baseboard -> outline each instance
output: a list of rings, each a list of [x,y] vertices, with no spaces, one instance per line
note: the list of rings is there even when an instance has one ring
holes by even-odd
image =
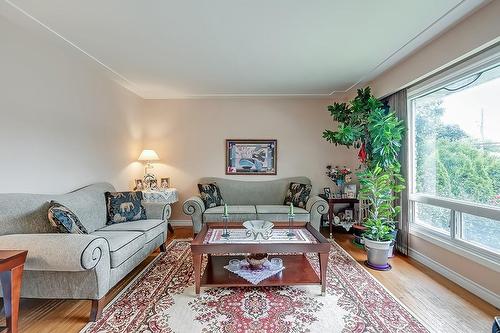
[[[409,248],[409,256],[424,265],[459,285],[465,289],[479,297],[487,302],[500,309],[500,296],[492,291],[461,275],[436,261],[424,255],[419,252]]]
[[[169,220],[168,222],[174,227],[178,226],[179,227],[192,227],[192,221],[190,220]]]

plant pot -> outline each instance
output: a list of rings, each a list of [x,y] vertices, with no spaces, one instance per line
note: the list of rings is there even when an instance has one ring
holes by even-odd
[[[367,253],[368,262],[368,266],[375,269],[385,270],[389,268],[388,261],[388,257],[392,241],[385,241],[381,242],[379,241],[375,241],[365,238],[363,238],[365,246]]]

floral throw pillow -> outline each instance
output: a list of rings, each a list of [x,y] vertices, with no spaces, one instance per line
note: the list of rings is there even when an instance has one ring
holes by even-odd
[[[309,198],[312,187],[311,185],[305,184],[295,183],[291,182],[287,194],[285,198],[284,204],[287,205],[293,204],[293,206],[302,208],[306,208],[306,204]]]
[[[208,184],[198,184],[200,195],[204,203],[206,208],[211,208],[224,205],[225,203],[223,199],[219,188],[216,183],[210,183]]]
[[[50,222],[53,226],[57,228],[60,233],[88,234],[87,230],[81,223],[77,216],[68,208],[52,200],[49,205],[48,214],[48,218]]]
[[[105,193],[107,208],[107,223],[108,225],[117,223],[147,219],[145,210],[141,203],[142,199],[143,199],[142,192],[138,191],[131,191],[127,192],[107,192]]]

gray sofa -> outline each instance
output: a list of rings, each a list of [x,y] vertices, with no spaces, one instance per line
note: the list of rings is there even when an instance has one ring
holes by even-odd
[[[217,183],[220,189],[222,197],[228,206],[228,212],[231,221],[236,221],[241,222],[253,219],[263,219],[273,221],[287,221],[289,207],[283,204],[288,189],[291,182],[307,184],[311,184],[310,179],[306,177],[299,177],[289,178],[267,181],[241,181],[229,179],[208,177],[200,179],[199,183],[204,184],[213,182]],[[193,196],[184,202],[183,207],[183,211],[192,218],[194,233],[198,233],[201,229],[203,223],[217,222],[222,221],[223,206],[215,207],[207,209],[199,196]],[[318,231],[320,227],[321,215],[328,213],[328,203],[323,199],[318,196],[310,196],[305,209],[295,207],[294,212],[296,221],[303,221],[310,222]]]
[[[104,193],[115,191],[112,185],[105,183],[99,183],[62,195],[12,194],[0,194],[0,249],[19,249],[28,250],[21,292],[21,297],[34,298],[85,299],[93,300],[90,320],[95,321],[100,315],[104,304],[103,300],[107,292],[158,247],[164,252],[167,235],[167,220],[170,215],[170,205],[143,202],[148,219],[106,226],[106,205]],[[69,234],[57,233],[48,221],[47,212],[50,199],[69,207],[77,216],[90,234]]]

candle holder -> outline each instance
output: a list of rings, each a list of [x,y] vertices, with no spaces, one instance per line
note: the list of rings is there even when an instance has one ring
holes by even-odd
[[[228,229],[228,221],[229,219],[227,214],[226,214],[222,216],[223,222],[223,230],[222,237],[228,239],[229,239],[230,235],[230,233]]]
[[[294,218],[294,214],[288,214],[288,231],[286,235],[290,238],[295,236],[295,234],[292,230]]]

